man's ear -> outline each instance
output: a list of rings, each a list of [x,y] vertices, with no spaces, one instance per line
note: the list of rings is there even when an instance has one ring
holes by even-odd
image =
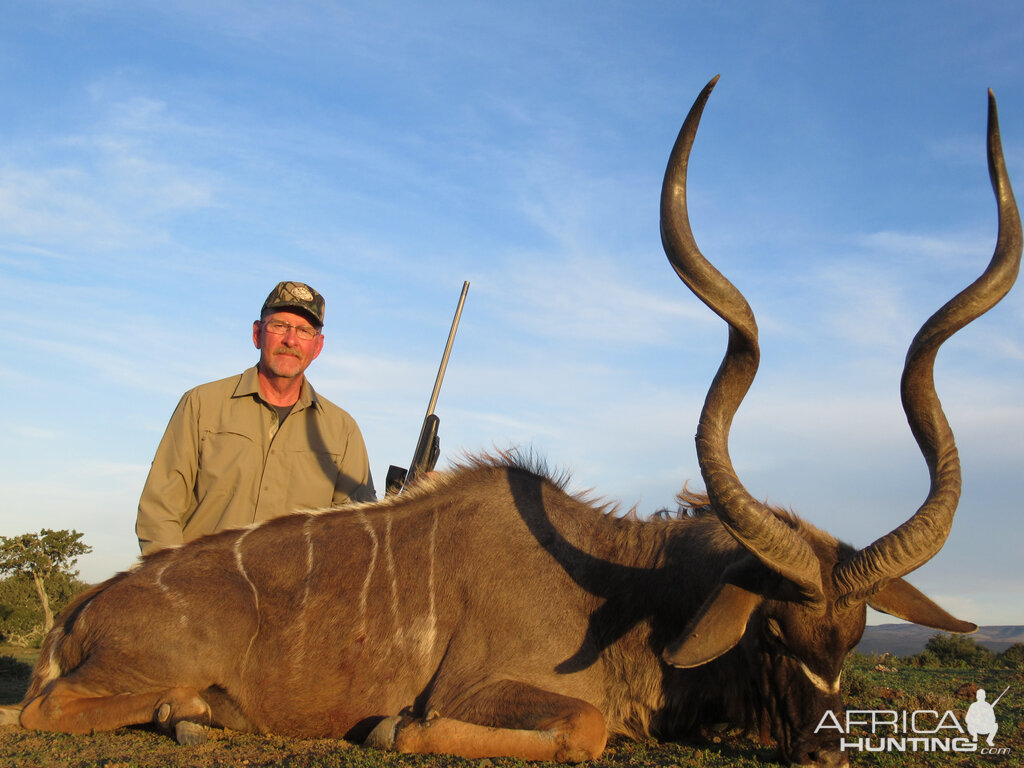
[[[255,348],[259,349],[261,348],[260,339],[260,334],[262,326],[261,321],[254,321],[253,326],[252,337]]]
[[[315,337],[315,343],[311,359],[311,361],[316,359],[320,354],[323,348],[324,344],[324,335],[321,333]]]
[[[730,583],[723,583],[713,592],[681,635],[666,648],[661,657],[672,666],[682,668],[697,667],[713,660],[733,648],[740,640],[745,632],[750,616],[763,600],[762,596]]]

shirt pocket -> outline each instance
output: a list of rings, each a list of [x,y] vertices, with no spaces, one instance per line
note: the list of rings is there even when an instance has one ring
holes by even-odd
[[[251,495],[261,473],[262,460],[259,447],[251,437],[240,432],[211,430],[203,434],[200,443],[198,472],[196,484],[197,497],[200,501],[212,494],[223,497],[230,498],[241,492]]]

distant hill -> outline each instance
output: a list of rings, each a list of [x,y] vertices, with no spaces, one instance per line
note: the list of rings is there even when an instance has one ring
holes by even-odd
[[[941,631],[911,624],[902,623],[898,624],[886,624],[866,627],[864,635],[856,650],[862,653],[869,654],[891,653],[897,656],[909,656],[923,651],[928,640]],[[974,635],[968,635],[980,645],[994,652],[1000,652],[1016,643],[1024,643],[1024,626],[986,626],[980,628]]]

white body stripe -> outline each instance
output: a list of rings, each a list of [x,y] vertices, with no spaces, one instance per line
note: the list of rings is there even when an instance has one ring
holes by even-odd
[[[360,593],[359,605],[360,619],[360,633],[366,633],[368,626],[367,611],[370,587],[377,563],[380,546],[378,536],[372,524],[363,511],[358,509],[359,517],[371,541],[370,561],[367,568],[367,572]]]
[[[233,547],[233,551],[236,565],[240,573],[252,589],[257,617],[256,627],[248,645],[245,655],[242,660],[241,666],[244,668],[260,630],[259,595],[256,586],[249,577],[244,566],[241,550],[241,545],[244,540],[251,532],[254,528],[247,528],[241,532]]]

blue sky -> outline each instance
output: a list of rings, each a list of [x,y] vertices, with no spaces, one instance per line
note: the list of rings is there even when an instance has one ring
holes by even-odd
[[[95,550],[78,564],[92,582],[133,564],[135,509],[155,446],[182,391],[252,365],[251,320],[278,279],[306,280],[327,297],[326,351],[308,372],[317,390],[353,413],[364,431],[378,488],[389,464],[408,463],[463,280],[472,284],[440,401],[443,465],[464,453],[525,446],[573,475],[573,485],[646,513],[669,505],[685,481],[701,486],[692,439],[703,396],[724,350],[725,327],[679,283],[660,249],[657,196],[669,150],[690,103],[711,76],[722,74],[705,114],[690,166],[691,220],[703,252],[748,296],[761,328],[762,370],[734,423],[733,460],[753,495],[786,506],[854,545],[866,545],[910,516],[927,493],[927,472],[900,411],[897,382],[908,342],[926,317],[978,275],[992,255],[997,224],[984,151],[986,88],[997,94],[1010,177],[1024,190],[1024,20],[1017,2],[435,2],[6,1],[0,37],[0,266],[9,344],[0,364],[5,407],[0,432],[0,535],[73,526]],[[1018,287],[1001,305],[950,341],[940,354],[936,379],[963,456],[965,495],[944,551],[910,579],[956,614],[983,624],[1024,624],[1024,288]]]

